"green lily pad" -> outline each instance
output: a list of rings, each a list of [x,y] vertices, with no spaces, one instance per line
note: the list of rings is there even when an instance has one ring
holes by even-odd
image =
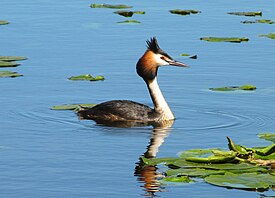
[[[196,14],[201,13],[201,11],[195,10],[187,10],[176,9],[172,10],[169,10],[169,12],[173,14],[184,15]]]
[[[242,16],[254,16],[252,17],[257,16],[262,16],[262,12],[260,11],[256,12],[230,12],[227,14]]]
[[[249,40],[249,38],[244,38],[246,37],[241,38],[237,37],[204,37],[200,38],[200,40],[204,40],[210,42],[231,42],[235,43],[248,42]]]
[[[23,75],[16,73],[18,72],[4,71],[0,71],[0,78],[2,78],[11,77],[11,78],[23,76]]]
[[[90,7],[93,8],[103,8],[118,9],[123,9],[132,8],[132,6],[130,6],[122,4],[115,5],[107,4],[91,4]]]
[[[259,35],[261,37],[266,37],[271,39],[275,39],[275,33],[271,33],[267,34],[263,34]]]
[[[105,80],[104,76],[99,76],[93,77],[89,74],[84,74],[86,75],[73,76],[67,79],[70,79],[68,80],[81,81],[85,80],[88,81],[94,81]]]
[[[245,20],[247,21],[242,21],[242,23],[247,24],[258,23],[273,24],[275,23],[275,21],[263,19],[259,19],[261,20],[249,21]]]
[[[175,182],[188,183],[193,182],[195,181],[191,179],[187,176],[182,176],[178,177],[166,177],[161,180],[161,182]]]
[[[239,86],[235,86],[225,87],[213,88],[209,88],[209,90],[214,91],[234,91],[239,90],[252,91],[256,89],[256,86],[251,85],[249,84],[245,84],[247,85]]]
[[[19,63],[11,61],[1,61],[0,59],[0,67],[16,67],[20,65]]]
[[[237,188],[242,189],[254,189],[252,190],[261,189],[267,189],[272,186],[275,185],[275,176],[268,174],[247,173],[241,174],[225,173],[225,175],[211,175],[205,178],[204,180],[209,183],[215,185],[225,187]]]
[[[125,11],[116,11],[113,13],[126,17],[132,17],[134,13],[133,11],[129,11],[123,10]]]
[[[258,138],[259,136],[262,140],[263,139],[270,141],[273,141],[271,142],[275,143],[275,134],[271,133],[261,133],[263,134],[258,134]]]
[[[125,24],[132,24],[130,23],[135,24],[139,24],[142,22],[135,20],[124,20],[126,21],[121,21],[116,23]]]
[[[208,169],[194,168],[190,169],[186,168],[181,168],[179,169],[170,169],[165,172],[167,176],[181,176],[198,177],[205,177],[211,175],[221,174],[225,174],[225,171],[223,170],[212,170]]]
[[[144,165],[150,166],[154,166],[158,164],[165,163],[165,164],[168,163],[166,164],[170,163],[174,163],[175,160],[178,160],[178,158],[172,158],[174,157],[168,158],[153,158],[149,159],[144,157],[139,158],[141,159]]]
[[[69,105],[60,105],[51,107],[51,110],[72,110],[76,111],[83,107],[86,108],[90,108],[96,105],[97,104],[71,104]]]
[[[184,54],[180,54],[180,56],[190,56],[190,54],[186,54],[182,53]]]
[[[9,22],[4,20],[0,20],[0,25],[4,25],[9,24]]]
[[[134,14],[145,14],[147,12],[143,11],[134,11]]]
[[[26,58],[28,57],[18,56],[0,56],[0,61],[5,61],[9,62],[14,61],[20,61],[28,59]]]

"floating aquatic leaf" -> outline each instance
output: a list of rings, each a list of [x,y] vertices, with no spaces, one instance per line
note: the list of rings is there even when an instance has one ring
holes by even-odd
[[[233,37],[204,37],[200,38],[200,40],[204,40],[210,42],[232,42],[234,43],[247,42],[249,41],[249,38],[245,38]]]
[[[197,59],[197,55],[193,55],[193,56],[188,57],[192,59]]]
[[[126,21],[121,21],[116,23],[127,23],[125,24],[130,23],[128,24],[132,23],[137,24],[142,23],[136,20],[124,20]]]
[[[28,57],[18,56],[0,56],[0,61],[5,61],[9,62],[14,61],[20,61],[28,59],[26,58]]]
[[[9,22],[4,20],[0,20],[0,25],[4,25],[9,24]]]
[[[263,34],[259,35],[261,37],[266,37],[271,39],[275,39],[275,33],[271,33],[267,34]]]
[[[18,72],[4,71],[0,71],[0,78],[2,78],[11,77],[11,78],[23,76],[23,75],[16,73]]]
[[[274,143],[275,143],[275,134],[271,133],[260,133],[262,134],[258,134],[258,138],[259,137],[266,140],[271,141]]]
[[[149,159],[144,157],[141,157],[142,162],[146,165],[151,166],[152,166],[163,163],[172,163],[176,160],[178,160],[178,158],[172,158],[174,157],[168,158],[153,158]]]
[[[130,6],[122,4],[115,5],[107,4],[91,4],[90,7],[93,8],[104,8],[119,9],[123,9],[132,8],[132,6]]]
[[[118,14],[125,17],[132,17],[134,13],[133,11],[128,11],[124,10],[126,11],[116,11],[113,13]]]
[[[191,179],[187,176],[182,176],[178,177],[166,177],[161,180],[161,182],[175,182],[188,183],[193,182],[195,181]]]
[[[203,158],[201,157],[187,157],[185,160],[187,161],[199,163],[227,163],[235,160],[236,154],[234,153],[230,153],[228,152],[227,156],[220,156],[212,155],[208,157]]]
[[[68,80],[80,81],[84,80],[89,81],[97,81],[106,79],[103,77],[105,76],[99,76],[93,77],[89,74],[84,74],[86,75],[73,76],[67,79],[70,79]]]
[[[89,108],[94,106],[97,104],[70,104],[68,105],[60,105],[51,107],[51,110],[75,110],[75,111],[80,109],[81,108]]]
[[[275,185],[275,176],[268,174],[247,173],[241,174],[225,173],[225,175],[211,175],[205,178],[205,181],[211,184],[224,187],[238,188],[243,189],[267,189],[271,186]]]
[[[190,56],[190,54],[180,54],[180,56]]]
[[[240,90],[251,91],[256,89],[256,86],[251,85],[247,84],[246,85],[240,86],[233,86],[225,87],[213,88],[209,88],[210,90],[215,91],[233,91]]]
[[[229,12],[228,14],[236,15],[241,16],[262,16],[262,12],[260,11],[256,12]]]
[[[170,169],[165,172],[167,176],[181,176],[198,177],[205,177],[210,175],[223,174],[226,172],[223,170],[212,170],[208,169],[194,168],[191,169],[187,168],[181,168],[179,169]]]
[[[275,21],[263,19],[261,19],[259,20],[251,21],[249,21],[245,20],[247,21],[243,21],[241,22],[245,24],[258,23],[273,24],[275,23]]]
[[[168,11],[173,14],[184,15],[196,14],[201,13],[201,11],[195,10],[187,10],[176,9]]]
[[[20,65],[19,63],[10,61],[1,61],[0,59],[0,67],[16,67]]]
[[[113,13],[118,14],[125,17],[132,17],[134,13],[135,14],[145,14],[145,12],[143,11],[134,11],[122,10],[124,11],[120,10],[122,11],[116,11]]]
[[[134,11],[134,14],[145,14],[145,11]]]

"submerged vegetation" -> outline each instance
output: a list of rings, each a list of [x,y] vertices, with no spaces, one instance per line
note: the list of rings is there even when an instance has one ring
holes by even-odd
[[[249,38],[245,38],[233,37],[204,37],[200,38],[200,40],[204,40],[210,42],[231,42],[235,43],[248,42],[249,40]]]
[[[105,80],[104,76],[100,76],[102,75],[94,77],[89,74],[85,74],[83,75],[73,76],[68,78],[69,80],[78,81],[100,81]]]
[[[176,9],[172,10],[169,10],[169,12],[173,14],[184,15],[196,14],[201,13],[201,11],[195,10],[187,10]]]
[[[275,185],[275,173],[274,169],[275,161],[275,143],[265,147],[258,147],[250,148],[240,145],[236,145],[231,139],[227,137],[229,150],[228,151],[221,149],[214,148],[212,149],[196,149],[183,151],[178,158],[173,157],[171,158],[156,158],[148,159],[142,156],[142,159],[144,166],[154,166],[160,164],[164,164],[168,167],[165,173],[166,177],[160,180],[166,182],[194,182],[193,178],[202,178],[206,182],[214,185],[239,189],[260,190],[266,190]],[[275,134],[259,134],[260,137],[274,142]]]
[[[10,77],[11,78],[23,76],[22,74],[18,74],[17,72],[5,71],[0,71],[0,78],[5,78]]]
[[[256,11],[258,12],[228,12],[228,14],[242,16],[250,16],[252,17],[257,16],[262,16],[262,12],[260,11]]]
[[[256,90],[256,86],[248,84],[241,86],[233,86],[225,87],[213,88],[209,88],[210,90],[215,91],[231,91],[242,90],[249,91]]]

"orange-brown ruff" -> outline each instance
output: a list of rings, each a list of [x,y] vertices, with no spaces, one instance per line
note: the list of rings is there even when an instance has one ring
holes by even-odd
[[[188,66],[180,62],[174,60],[165,52],[160,48],[157,41],[155,37],[147,41],[147,49],[143,56],[139,60],[136,66],[137,74],[142,77],[146,84],[150,94],[152,100],[154,104],[154,110],[148,106],[135,102],[127,100],[115,100],[102,103],[95,106],[91,108],[84,108],[78,111],[78,116],[82,119],[88,119],[96,121],[98,123],[123,122],[134,122],[145,123],[160,122],[168,120],[173,120],[175,118],[170,108],[162,94],[157,82],[157,72],[159,67],[167,65],[184,67]]]

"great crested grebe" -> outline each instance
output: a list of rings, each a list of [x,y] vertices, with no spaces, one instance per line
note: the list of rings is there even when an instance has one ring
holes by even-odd
[[[156,37],[154,37],[147,41],[147,49],[143,56],[139,60],[136,65],[136,70],[138,75],[143,78],[147,86],[152,100],[154,104],[154,109],[142,104],[128,100],[114,100],[102,103],[95,106],[91,108],[85,108],[81,109],[77,112],[78,116],[82,119],[88,119],[93,120],[100,124],[103,123],[117,122],[121,122],[130,121],[128,122],[153,123],[163,122],[165,121],[174,120],[175,118],[162,93],[158,85],[157,80],[157,72],[159,67],[167,65],[184,67],[188,67],[186,64],[176,61],[172,58],[164,51],[159,47]]]

